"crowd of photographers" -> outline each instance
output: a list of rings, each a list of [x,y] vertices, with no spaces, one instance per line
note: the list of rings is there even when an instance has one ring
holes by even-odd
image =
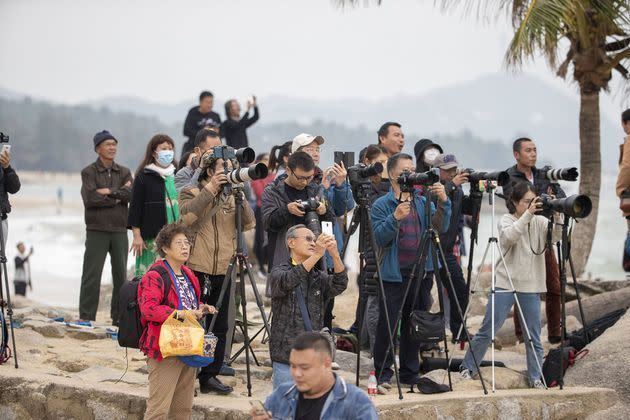
[[[367,213],[361,221],[361,261],[356,319],[349,332],[366,341],[373,358],[380,391],[390,389],[393,374],[398,373],[403,384],[420,385],[419,351],[423,348],[413,336],[410,313],[431,309],[431,290],[437,277],[448,298],[450,327],[453,342],[465,342],[469,338],[463,319],[469,292],[459,258],[465,253],[463,227],[478,220],[480,188],[501,187],[509,211],[499,220],[499,244],[510,260],[512,277],[498,269],[497,288],[515,291],[498,298],[494,316],[489,305],[480,332],[475,335],[460,371],[465,379],[474,376],[491,339],[490,329],[498,330],[515,302],[514,318],[520,340],[527,335],[527,364],[531,386],[544,387],[541,381],[540,297],[545,292],[550,343],[560,341],[560,302],[558,269],[553,248],[545,246],[548,222],[568,203],[553,201],[566,196],[556,180],[576,180],[577,171],[537,169],[537,146],[531,138],[518,138],[513,145],[515,165],[506,171],[491,173],[463,169],[454,153],[425,138],[414,144],[414,156],[402,153],[406,141],[400,123],[385,122],[377,132],[376,143],[363,148],[356,164],[353,153],[335,153],[334,163],[326,169],[319,166],[321,154],[333,155],[322,135],[301,134],[255,158],[245,130],[260,118],[255,96],[249,99],[245,116],[234,99],[225,103],[226,122],[212,111],[213,95],[202,91],[199,105],[190,110],[184,126],[186,141],[179,166],[175,158],[175,141],[160,133],[148,142],[145,155],[134,174],[114,161],[119,141],[107,130],[94,135],[94,147],[99,159],[82,171],[87,237],[81,289],[80,315],[83,320],[95,320],[101,274],[107,253],[111,256],[114,285],[111,314],[113,323],[118,324],[117,293],[125,277],[128,248],[126,229],[133,230],[131,249],[136,257],[135,272],[147,290],[154,286],[155,274],[146,275],[170,253],[185,256],[186,269],[173,274],[189,295],[189,308],[204,317],[218,339],[214,362],[199,371],[200,392],[231,393],[233,388],[220,382],[218,376],[235,374],[227,364],[235,318],[232,279],[227,275],[231,257],[237,251],[236,206],[244,232],[256,228],[254,250],[259,275],[266,278],[265,294],[273,301],[270,343],[274,390],[269,404],[282,404],[283,383],[295,380],[299,394],[298,411],[311,407],[321,413],[332,389],[338,387],[326,372],[335,365],[332,352],[322,352],[315,336],[299,341],[300,332],[317,331],[329,341],[335,297],[346,289],[349,277],[343,264],[351,211]],[[329,389],[314,396],[302,390],[293,361],[293,352],[311,348],[322,357],[322,381],[329,380]],[[161,233],[168,225],[182,226],[180,241],[157,248]],[[151,379],[162,377],[160,363],[151,362],[150,389],[166,386]],[[142,310],[147,322],[154,322],[152,302],[143,302]],[[392,343],[399,348],[399,371],[394,373]],[[168,413],[168,405],[153,406],[150,410],[156,417]],[[140,340],[144,347],[156,348],[145,333]],[[435,245],[439,244],[439,258],[426,258]],[[428,231],[436,232],[435,242],[422,242]],[[531,243],[543,244],[544,253],[535,253]],[[162,361],[159,349],[148,356]],[[468,195],[461,187],[470,182]],[[164,304],[157,298],[155,308]],[[557,240],[557,224],[552,239]]]

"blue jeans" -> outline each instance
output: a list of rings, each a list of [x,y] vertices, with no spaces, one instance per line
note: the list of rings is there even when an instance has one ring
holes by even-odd
[[[272,380],[273,390],[275,390],[282,384],[286,382],[294,382],[290,372],[290,366],[284,363],[272,362]]]
[[[526,342],[527,371],[530,384],[541,379],[542,375],[535,358],[542,366],[544,353],[540,337],[541,328],[540,293],[524,293],[516,292],[517,298],[522,310],[522,315],[531,337],[535,350],[535,357],[530,344]],[[481,327],[470,343],[469,349],[465,356],[462,366],[468,369],[472,374],[476,374],[477,370],[473,358],[473,352],[477,362],[481,363],[492,340],[491,329],[492,303],[490,295]],[[495,307],[494,328],[495,334],[502,326],[511,308],[515,303],[513,292],[497,288],[495,295]]]

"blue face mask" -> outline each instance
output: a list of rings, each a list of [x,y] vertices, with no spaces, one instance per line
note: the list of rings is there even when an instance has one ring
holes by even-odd
[[[157,163],[161,166],[166,167],[170,165],[173,161],[174,157],[174,152],[171,150],[162,150],[158,152],[157,157]]]

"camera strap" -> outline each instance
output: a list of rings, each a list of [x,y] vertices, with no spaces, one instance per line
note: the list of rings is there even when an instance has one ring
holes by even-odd
[[[307,306],[306,307],[305,299],[303,294],[301,284],[296,289],[296,294],[301,313],[303,319],[304,325],[306,331],[313,331],[313,329],[310,317]]]

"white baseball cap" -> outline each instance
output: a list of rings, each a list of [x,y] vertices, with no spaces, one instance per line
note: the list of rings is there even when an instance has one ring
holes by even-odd
[[[301,147],[305,146],[315,141],[318,145],[324,144],[324,138],[321,136],[314,136],[306,133],[302,133],[293,138],[292,143],[291,152],[294,153]]]

